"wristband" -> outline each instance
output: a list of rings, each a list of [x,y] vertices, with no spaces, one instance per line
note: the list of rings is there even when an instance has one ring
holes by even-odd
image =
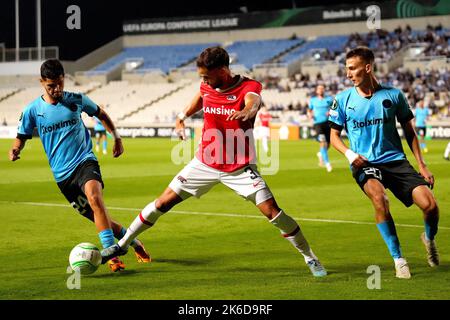
[[[121,139],[121,137],[118,131],[116,130],[118,129],[116,129],[112,131],[112,136],[113,136],[115,140],[120,139]]]
[[[180,112],[177,116],[181,121],[184,121],[187,117],[185,113],[184,112]]]
[[[345,155],[347,158],[350,164],[351,164],[357,159],[359,155],[351,150],[352,149],[348,149],[345,153]]]

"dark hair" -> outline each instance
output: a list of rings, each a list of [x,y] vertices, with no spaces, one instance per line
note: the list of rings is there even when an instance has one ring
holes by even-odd
[[[359,46],[355,48],[350,50],[346,55],[346,59],[348,59],[357,56],[362,58],[366,63],[370,63],[371,64],[374,62],[375,58],[373,52],[367,47],[363,46]]]
[[[40,71],[41,73],[41,78],[44,79],[49,79],[54,80],[58,79],[61,75],[64,76],[64,69],[60,61],[56,59],[49,59],[42,63]]]
[[[198,57],[196,61],[198,67],[204,67],[209,70],[222,67],[228,67],[230,61],[229,56],[226,50],[221,47],[215,46],[217,47],[211,47],[204,50]]]

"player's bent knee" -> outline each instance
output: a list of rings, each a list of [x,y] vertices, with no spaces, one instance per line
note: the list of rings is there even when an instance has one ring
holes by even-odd
[[[421,206],[421,208],[425,214],[429,215],[433,215],[438,214],[438,207],[436,202],[434,198],[427,198]]]

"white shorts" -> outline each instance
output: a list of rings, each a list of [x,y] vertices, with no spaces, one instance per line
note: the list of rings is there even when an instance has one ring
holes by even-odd
[[[260,127],[259,128],[259,135],[261,138],[265,137],[269,138],[270,136],[270,128],[268,127],[262,126]]]
[[[206,165],[194,157],[173,179],[168,186],[183,199],[193,196],[199,198],[217,184],[221,183],[233,190],[239,195],[252,202],[257,205],[273,197],[271,192],[266,183],[257,170],[256,165],[252,164],[233,172],[223,172],[210,167]]]

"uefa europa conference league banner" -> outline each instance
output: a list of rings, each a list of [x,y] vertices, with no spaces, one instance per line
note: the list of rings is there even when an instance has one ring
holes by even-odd
[[[213,31],[237,29],[260,28],[278,27],[300,25],[330,23],[354,21],[363,21],[377,18],[388,19],[450,14],[450,0],[436,0],[431,2],[427,0],[393,0],[385,3],[368,2],[352,5],[346,4],[334,6],[326,6],[279,10],[275,11],[234,14],[227,15],[160,19],[151,19],[135,21],[124,21],[123,28],[124,34],[140,34],[203,31]]]

